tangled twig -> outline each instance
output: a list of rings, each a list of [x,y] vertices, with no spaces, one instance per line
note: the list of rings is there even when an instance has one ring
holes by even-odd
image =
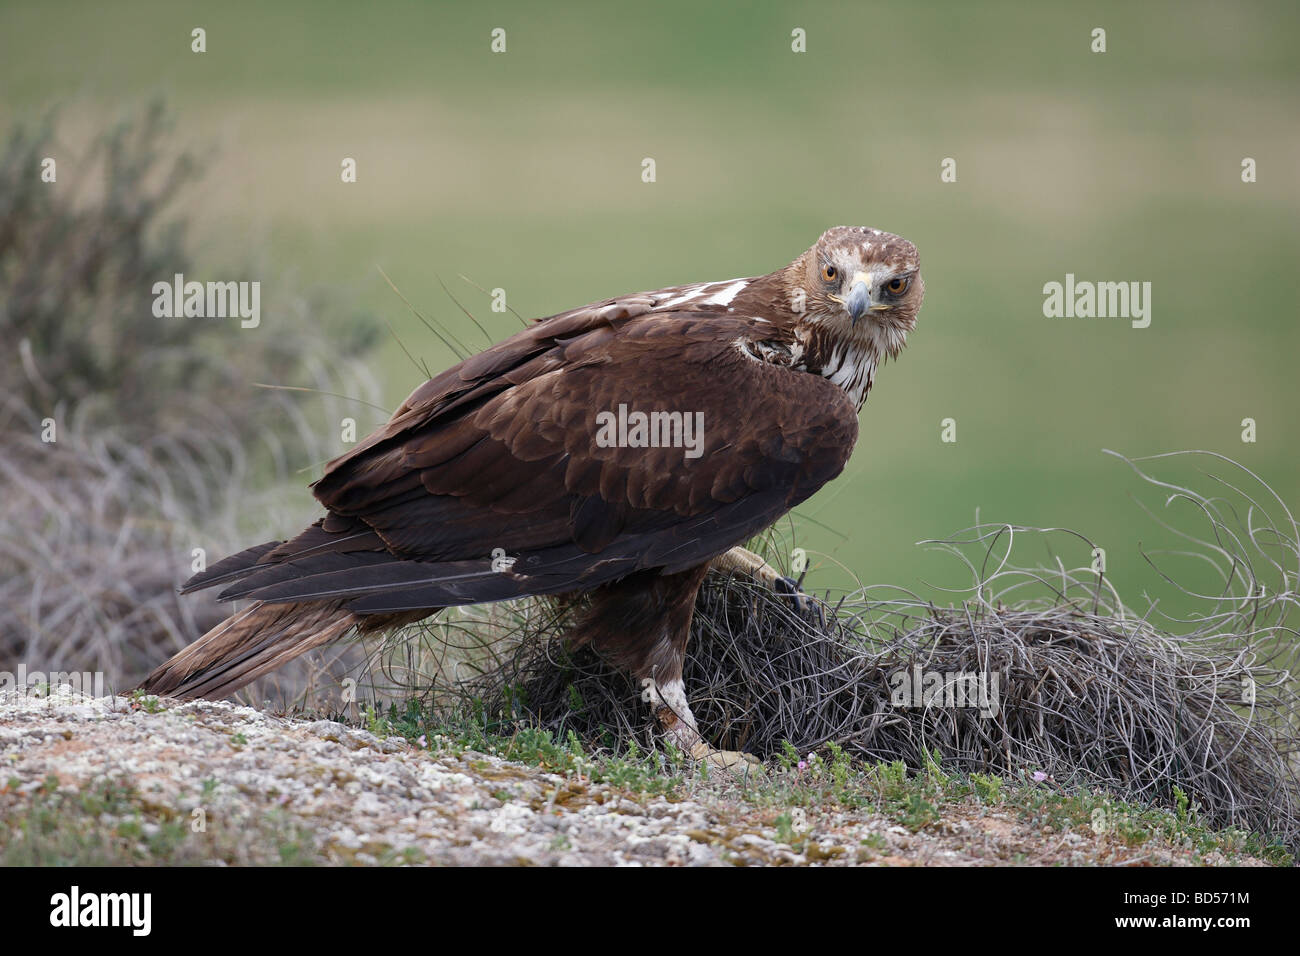
[[[1059,783],[1103,787],[1127,799],[1173,806],[1181,789],[1210,823],[1267,833],[1295,850],[1300,844],[1300,795],[1295,774],[1297,688],[1288,670],[1296,647],[1284,619],[1294,604],[1298,534],[1289,516],[1267,523],[1257,503],[1240,521],[1225,501],[1204,498],[1184,488],[1176,492],[1208,519],[1224,590],[1206,597],[1212,608],[1176,635],[1122,604],[1104,576],[1087,567],[1016,568],[1010,555],[1015,538],[1072,532],[982,525],[936,545],[961,558],[974,577],[963,601],[941,608],[897,588],[862,588],[839,601],[823,618],[797,612],[788,601],[742,578],[710,577],[699,597],[685,678],[701,730],[714,745],[770,757],[788,741],[803,753],[832,741],[865,761],[901,761],[918,770],[936,750],[946,768],[1007,774],[1041,771]],[[565,647],[565,627],[582,604],[532,600],[433,627],[415,646],[438,648],[433,665],[406,643],[402,673],[386,675],[403,694],[422,692],[439,706],[468,708],[506,725],[528,724],[578,736],[597,746],[654,745],[650,722],[632,682],[585,649],[572,653]],[[1280,584],[1259,597],[1260,570],[1276,573]]]

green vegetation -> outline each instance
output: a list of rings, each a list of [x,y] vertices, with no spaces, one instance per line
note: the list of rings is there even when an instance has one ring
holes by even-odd
[[[733,781],[670,751],[642,752],[634,743],[621,753],[587,748],[572,731],[562,741],[550,732],[522,727],[508,734],[488,730],[475,718],[428,714],[413,700],[404,709],[392,704],[386,717],[369,719],[366,728],[375,733],[396,733],[438,750],[481,752],[593,783],[606,783],[632,793],[684,798],[722,786],[742,806],[775,812],[776,838],[803,852],[807,833],[796,833],[792,808],[878,812],[914,833],[943,822],[956,808],[1003,808],[1046,833],[1075,833],[1091,839],[1104,832],[1130,849],[1156,839],[1189,849],[1195,862],[1216,851],[1230,858],[1247,855],[1288,866],[1293,858],[1283,845],[1236,828],[1216,829],[1204,823],[1180,790],[1175,810],[1124,802],[1101,790],[1059,787],[1050,781],[945,772],[937,749],[923,773],[910,773],[902,762],[868,765],[856,763],[834,743],[802,756],[789,744],[766,771]]]
[[[946,773],[935,756],[924,773],[909,773],[902,763],[859,765],[833,744],[802,756],[791,747],[763,771],[738,779],[696,765],[671,752],[644,752],[634,746],[621,753],[585,748],[574,733],[561,740],[548,732],[522,729],[507,735],[488,730],[472,718],[436,718],[414,705],[367,718],[368,729],[379,734],[399,734],[435,754],[469,755],[471,769],[488,773],[491,765],[472,754],[492,755],[566,778],[544,801],[553,806],[589,799],[588,786],[601,783],[637,802],[651,798],[725,800],[729,818],[745,821],[746,832],[763,832],[814,862],[839,857],[811,839],[810,814],[848,813],[860,818],[881,817],[881,827],[900,826],[913,833],[941,833],[956,820],[978,819],[989,813],[1010,814],[1046,838],[1071,835],[1133,849],[1150,843],[1184,849],[1194,864],[1217,852],[1231,861],[1249,855],[1283,866],[1293,861],[1285,849],[1238,830],[1214,830],[1204,825],[1184,797],[1173,811],[1125,803],[1100,792],[1062,789],[1047,781]],[[303,865],[323,863],[398,865],[424,862],[423,850],[369,843],[358,849],[329,844],[290,811],[253,800],[236,824],[195,826],[197,807],[210,804],[219,782],[204,780],[196,793],[162,803],[123,781],[107,777],[84,789],[73,789],[53,775],[30,787],[11,777],[0,790],[0,865],[200,865],[215,862],[249,865]],[[853,859],[872,863],[887,847],[878,828],[861,839]],[[568,838],[560,834],[550,848],[558,853],[571,849]],[[492,794],[507,803],[515,796],[507,784]]]
[[[318,861],[312,833],[278,808],[254,814],[235,827],[209,827],[201,833],[193,830],[193,818],[184,808],[165,806],[148,799],[128,783],[108,778],[79,791],[62,786],[56,775],[50,775],[40,788],[26,794],[15,792],[20,782],[12,778],[0,794],[0,866],[84,865],[89,866],[157,865],[205,865],[217,861],[233,865],[309,865]]]
[[[385,284],[380,265],[415,306],[478,348],[486,341],[439,287],[441,278],[496,338],[519,326],[470,283],[507,290],[510,307],[529,317],[635,289],[761,272],[785,263],[831,223],[867,223],[908,235],[922,250],[928,293],[917,334],[897,365],[883,369],[865,409],[859,450],[843,477],[798,511],[798,543],[810,550],[812,587],[867,582],[954,585],[952,568],[913,545],[983,520],[1075,528],[1106,548],[1110,575],[1126,596],[1149,589],[1170,612],[1185,607],[1137,552],[1169,541],[1126,501],[1131,477],[1100,448],[1138,455],[1197,446],[1227,453],[1259,472],[1290,502],[1300,490],[1300,420],[1291,414],[1300,330],[1293,317],[1300,183],[1288,171],[1300,78],[1300,8],[1283,0],[1247,5],[1099,2],[1081,13],[1068,5],[906,3],[747,7],[669,1],[630,12],[599,4],[465,6],[389,2],[363,18],[350,3],[232,3],[212,10],[156,0],[119,8],[74,1],[54,21],[40,2],[5,4],[0,34],[12,41],[0,61],[0,130],[61,106],[58,191],[79,189],[74,150],[117,111],[163,92],[178,115],[178,135],[208,167],[202,187],[182,199],[204,276],[244,251],[310,284],[335,283],[355,292],[357,311],[389,321],[407,348],[435,369],[454,361]],[[1041,288],[1071,272],[1081,278],[1152,282],[1153,325],[1137,331],[1121,320],[1044,319]],[[392,340],[375,362],[391,408],[423,377]],[[1108,29],[1108,53],[1088,51],[1093,26]],[[507,29],[507,53],[489,53],[489,30]],[[939,442],[940,420],[957,418],[957,444]],[[340,161],[358,159],[358,183],[340,183]],[[1241,183],[1242,157],[1258,160],[1259,182]],[[208,52],[190,52],[190,29],[207,29]],[[1258,420],[1258,443],[1240,442],[1242,418]],[[807,29],[808,52],[789,51],[793,27]],[[942,158],[957,159],[957,182],[939,182]],[[657,159],[657,182],[641,183],[640,161]],[[278,320],[267,304],[263,331],[273,336]]]

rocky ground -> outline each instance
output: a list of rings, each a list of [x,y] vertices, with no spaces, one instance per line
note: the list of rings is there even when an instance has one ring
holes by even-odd
[[[874,809],[781,805],[764,786],[766,776],[742,783],[727,779],[696,781],[665,796],[572,772],[563,775],[434,739],[426,748],[400,737],[381,737],[331,721],[292,720],[227,703],[60,697],[0,696],[0,782],[0,851],[9,863],[97,862],[550,865],[984,865],[1001,863],[1163,865],[1259,862],[1237,853],[1195,851],[1177,841],[1149,839],[1136,846],[1086,828],[1052,828],[1009,807],[967,798],[944,804],[934,820],[912,830]]]

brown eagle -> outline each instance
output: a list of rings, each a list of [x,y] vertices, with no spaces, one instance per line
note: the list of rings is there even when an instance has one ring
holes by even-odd
[[[924,293],[916,248],[906,239],[868,227],[835,227],[786,267],[761,277],[692,284],[609,299],[542,319],[419,386],[384,425],[328,466],[311,488],[327,514],[298,536],[249,548],[190,578],[182,593],[224,584],[220,597],[253,601],[151,673],[141,689],[164,696],[221,698],[304,652],[357,632],[377,632],[416,621],[445,608],[535,595],[588,594],[592,600],[569,639],[588,643],[639,681],[664,735],[688,753],[727,767],[742,758],[709,748],[701,739],[681,681],[696,594],[711,565],[774,583],[777,573],[740,546],[840,474],[858,437],[858,415],[880,362],[899,353],[915,323]]]

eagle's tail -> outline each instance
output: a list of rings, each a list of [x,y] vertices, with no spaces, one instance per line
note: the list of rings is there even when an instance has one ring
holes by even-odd
[[[232,555],[190,578],[181,588],[181,594],[225,584],[220,599],[255,597],[253,604],[229,617],[153,671],[138,688],[153,694],[185,698],[221,699],[306,652],[338,640],[354,630],[366,634],[390,630],[438,613],[440,604],[413,607],[410,601],[396,601],[401,606],[362,610],[349,607],[366,572],[378,562],[390,566],[398,562],[408,576],[420,580],[433,574],[429,567],[396,561],[370,529],[358,531],[354,522],[329,531],[323,518],[293,540],[266,542]],[[330,577],[329,570],[349,578],[350,586],[308,587],[305,582]],[[248,593],[270,583],[307,593]],[[484,571],[477,577],[502,580],[507,576]],[[377,589],[382,599],[386,577],[379,572]]]
[[[338,640],[354,627],[373,628],[337,603],[304,602],[271,604],[258,601],[229,617],[153,671],[138,688],[149,693],[171,697],[220,699],[231,695],[253,680],[310,650]]]

